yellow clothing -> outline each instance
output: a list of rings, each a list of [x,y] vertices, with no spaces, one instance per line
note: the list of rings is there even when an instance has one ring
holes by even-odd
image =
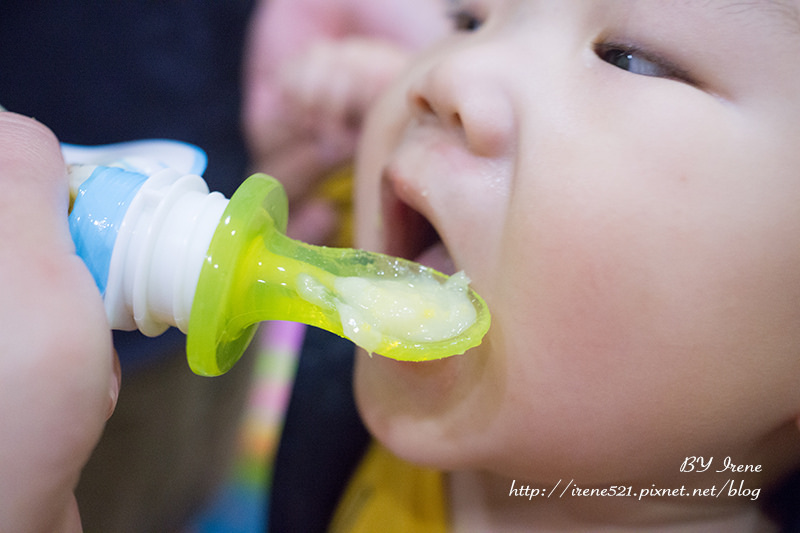
[[[339,217],[337,225],[337,230],[329,246],[342,247],[353,247],[353,241],[353,170],[352,166],[345,166],[326,177],[317,187],[314,195],[331,202]]]
[[[427,533],[443,533],[447,531],[447,513],[445,503],[443,477],[440,472],[416,466],[399,459],[377,443],[373,443],[349,483],[336,511],[329,532],[334,533],[373,533],[379,531],[385,533],[423,531]]]

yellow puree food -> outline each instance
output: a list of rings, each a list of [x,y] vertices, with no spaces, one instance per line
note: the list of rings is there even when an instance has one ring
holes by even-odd
[[[425,343],[445,340],[460,334],[476,321],[476,310],[469,296],[468,288],[469,280],[463,272],[458,272],[443,283],[425,273],[417,273],[401,278],[387,278],[340,277],[335,279],[332,299],[324,287],[310,276],[304,274],[298,284],[300,295],[310,302],[330,308],[335,308],[341,321],[344,335],[371,353],[385,340],[390,341],[394,339],[412,343]]]

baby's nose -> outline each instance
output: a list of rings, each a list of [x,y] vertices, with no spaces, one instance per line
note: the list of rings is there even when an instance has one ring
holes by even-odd
[[[407,96],[412,113],[424,120],[434,118],[444,127],[460,130],[469,149],[477,155],[488,157],[499,156],[508,150],[513,140],[515,125],[512,101],[504,87],[502,73],[496,70],[496,62],[491,61],[492,55],[475,48],[448,53],[433,61],[428,67],[411,85]]]

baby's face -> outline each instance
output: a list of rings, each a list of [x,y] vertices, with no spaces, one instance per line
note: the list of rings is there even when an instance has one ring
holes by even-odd
[[[463,28],[421,60],[386,95],[368,122],[358,172],[359,245],[418,260],[443,270],[464,270],[493,312],[493,326],[481,346],[462,356],[429,363],[405,364],[379,357],[359,357],[355,387],[361,410],[374,433],[400,455],[444,467],[485,466],[520,478],[638,479],[651,484],[654,469],[676,473],[686,455],[749,454],[758,438],[788,423],[800,410],[800,58],[800,3],[762,2],[475,0],[457,19]]]

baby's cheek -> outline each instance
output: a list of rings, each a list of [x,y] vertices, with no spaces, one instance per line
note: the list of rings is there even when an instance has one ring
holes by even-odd
[[[622,291],[630,282],[631,272],[616,255],[608,242],[588,236],[584,237],[571,230],[559,228],[551,224],[548,233],[533,231],[527,237],[520,232],[520,238],[509,240],[505,247],[502,269],[497,278],[503,281],[501,288],[505,301],[517,308],[517,312],[530,316],[532,325],[545,324],[552,335],[558,336],[560,331],[569,331],[569,339],[594,337],[598,340],[613,335],[614,324],[624,318],[628,305],[624,303]]]
[[[493,328],[503,332],[509,348],[511,371],[528,375],[536,395],[552,408],[574,413],[577,421],[595,409],[597,417],[609,406],[597,401],[598,397],[631,403],[636,391],[658,384],[643,382],[641,375],[660,375],[656,368],[665,362],[658,344],[663,337],[662,324],[672,324],[672,311],[662,306],[660,298],[649,292],[648,269],[637,257],[637,253],[611,238],[606,238],[568,226],[551,225],[548,233],[533,232],[523,239],[507,241],[496,293],[485,296],[493,313]]]

